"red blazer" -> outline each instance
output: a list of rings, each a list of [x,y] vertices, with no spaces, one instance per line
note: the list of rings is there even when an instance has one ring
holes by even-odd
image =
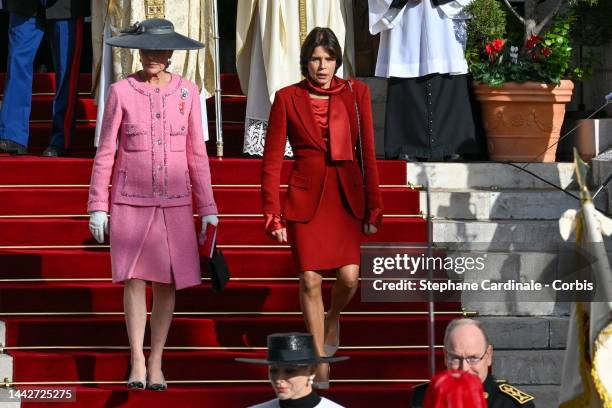
[[[316,122],[312,111],[309,93],[304,83],[302,82],[277,90],[270,114],[263,159],[262,180],[263,210],[264,214],[279,215],[290,221],[307,222],[311,220],[321,199],[326,172],[325,160],[327,148]],[[355,97],[359,106],[365,177],[365,190],[359,163],[355,154],[354,161],[339,161],[338,170],[340,185],[354,216],[369,223],[377,224],[382,215],[382,202],[379,189],[379,181],[375,155],[370,93],[368,86],[362,82],[352,79],[353,91],[347,85],[339,95],[349,115],[353,148],[357,145],[358,136]],[[295,161],[289,179],[289,186],[283,210],[281,209],[279,195],[281,170],[287,135],[293,149]]]

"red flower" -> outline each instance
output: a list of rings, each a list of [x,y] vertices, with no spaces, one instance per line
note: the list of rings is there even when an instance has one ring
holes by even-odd
[[[498,38],[493,41],[492,46],[496,53],[498,53],[502,50],[504,43],[505,43],[503,39]]]
[[[528,49],[533,49],[540,41],[541,43],[542,38],[536,35],[532,35],[526,42],[525,47]]]
[[[546,47],[544,48],[543,48],[542,52],[545,57],[549,57],[552,53],[553,52],[549,49],[551,48]]]
[[[505,42],[503,39],[498,38],[493,41],[493,42],[485,44],[485,50],[488,55],[493,56],[501,52],[502,49]]]

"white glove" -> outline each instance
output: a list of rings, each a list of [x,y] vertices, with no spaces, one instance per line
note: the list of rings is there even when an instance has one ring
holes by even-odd
[[[202,227],[199,238],[199,244],[202,245],[204,241],[206,228],[209,223],[213,225],[213,226],[217,226],[219,221],[217,215],[213,214],[209,214],[211,215],[202,216],[201,220],[202,224]]]
[[[92,235],[97,242],[101,244],[104,242],[105,234],[109,234],[108,216],[105,211],[93,211],[90,213],[89,228]]]

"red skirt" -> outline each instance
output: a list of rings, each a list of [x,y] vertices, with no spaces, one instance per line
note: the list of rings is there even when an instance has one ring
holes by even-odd
[[[362,221],[354,217],[340,187],[336,168],[328,165],[321,200],[313,218],[308,222],[301,222],[287,221],[288,238],[296,266],[300,272],[311,270],[328,270],[351,264],[360,265],[360,252]]]

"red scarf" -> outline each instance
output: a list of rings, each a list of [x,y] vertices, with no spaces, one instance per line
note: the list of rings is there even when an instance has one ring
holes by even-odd
[[[350,127],[350,119],[345,104],[338,96],[344,89],[347,85],[347,81],[334,76],[328,89],[324,89],[316,85],[308,78],[304,81],[309,92],[318,95],[325,95],[329,96],[329,132],[331,156],[332,161],[353,160],[353,155],[351,134]]]

